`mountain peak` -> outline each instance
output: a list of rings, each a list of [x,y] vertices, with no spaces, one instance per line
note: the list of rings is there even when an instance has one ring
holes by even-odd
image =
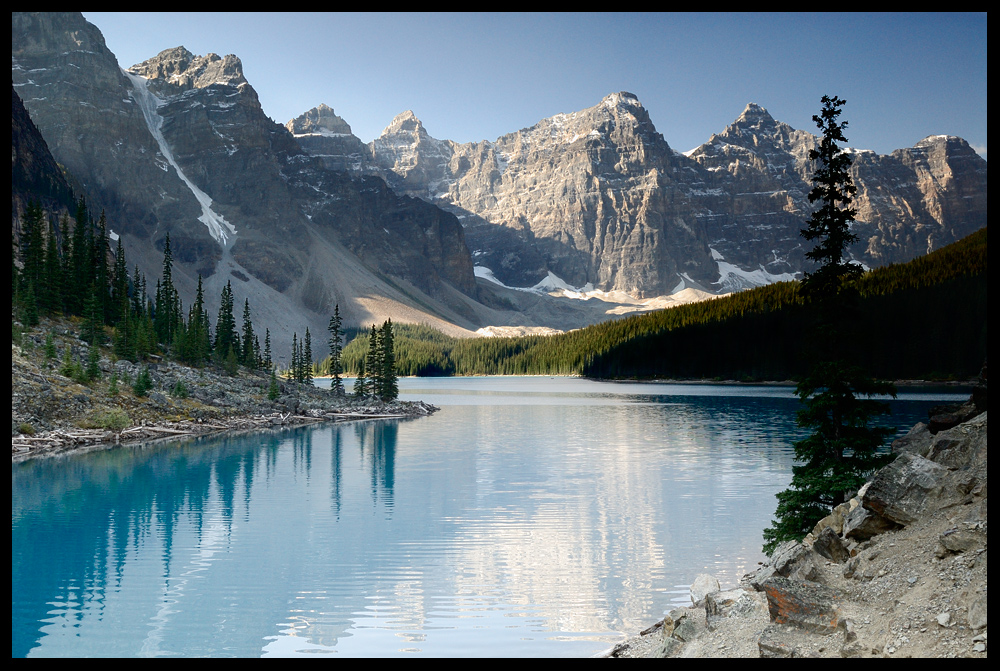
[[[315,134],[324,135],[353,135],[352,130],[349,124],[335,113],[334,109],[322,103],[320,105],[309,110],[298,117],[286,123],[286,128],[295,135]]]
[[[160,51],[157,56],[132,66],[128,71],[149,79],[159,79],[185,89],[206,87],[215,84],[226,84],[236,86],[247,83],[242,70],[242,64],[239,58],[231,54],[221,57],[214,53],[209,53],[204,56],[196,56],[182,46]]]
[[[414,114],[411,110],[406,110],[396,116],[388,126],[384,129],[381,135],[383,136],[403,132],[415,132],[419,134],[426,134],[421,122]]]
[[[635,94],[625,91],[619,91],[606,96],[602,101],[605,105],[612,106],[637,107],[642,108],[642,105]]]
[[[767,128],[773,128],[776,124],[775,120],[766,109],[755,103],[750,102],[732,126],[742,129],[748,129],[759,130]]]

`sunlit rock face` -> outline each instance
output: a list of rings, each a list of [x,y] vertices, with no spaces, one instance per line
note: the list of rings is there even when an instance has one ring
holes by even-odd
[[[345,278],[361,283],[376,298],[391,290],[379,278],[397,278],[427,295],[475,294],[475,277],[462,226],[454,217],[425,202],[396,194],[377,176],[354,179],[345,172],[334,172],[302,148],[292,132],[348,136],[351,129],[327,108],[289,130],[267,118],[237,56],[195,55],[183,47],[170,48],[139,64],[122,70],[97,29],[78,14],[12,14],[12,83],[53,154],[82,186],[96,214],[104,210],[112,228],[124,238],[130,263],[138,264],[149,277],[158,277],[165,238],[169,234],[176,267],[174,278],[187,302],[191,300],[198,273],[224,285],[231,275],[251,297],[251,303],[276,306],[275,320],[308,309],[328,319],[335,303],[361,292],[345,286]],[[366,309],[356,314],[358,321],[377,318]],[[360,141],[354,149],[369,154]],[[350,305],[341,308],[351,319]]]
[[[751,103],[735,122],[685,156],[670,149],[633,93],[612,93],[593,108],[545,119],[533,126],[490,141],[460,144],[431,137],[411,111],[400,114],[369,147],[373,160],[394,190],[430,201],[456,214],[462,221],[476,264],[490,269],[496,278],[511,286],[532,286],[552,272],[571,285],[626,291],[641,296],[669,293],[688,287],[724,292],[799,276],[808,266],[804,255],[808,248],[799,234],[813,209],[807,198],[814,166],[807,156],[819,141],[814,135],[777,121],[761,106]],[[855,258],[869,267],[908,260],[986,226],[986,163],[960,138],[940,136],[885,156],[854,149],[852,173],[858,186]]]

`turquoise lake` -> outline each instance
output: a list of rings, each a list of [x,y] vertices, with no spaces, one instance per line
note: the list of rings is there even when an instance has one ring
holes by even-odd
[[[778,493],[790,482],[798,403],[790,387],[600,383],[571,377],[402,379],[401,399],[421,399],[442,408],[430,417],[411,420],[379,420],[138,445],[12,464],[12,657],[305,656],[347,657],[492,656],[591,656],[648,626],[687,596],[686,586],[701,572],[712,573],[729,587],[761,560],[762,529],[770,524]],[[965,400],[968,392],[902,388],[886,424],[907,430],[935,404]]]

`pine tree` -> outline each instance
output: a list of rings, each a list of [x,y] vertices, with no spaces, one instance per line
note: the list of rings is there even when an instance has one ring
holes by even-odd
[[[274,401],[278,399],[280,395],[280,390],[273,367],[270,372],[270,376],[268,394],[268,400]]]
[[[256,358],[253,347],[255,337],[252,324],[249,303],[248,299],[245,299],[243,315],[242,342],[241,363],[248,368],[257,368]]]
[[[273,370],[273,364],[269,329],[266,329],[265,336],[264,353],[263,351],[262,361],[263,367],[268,370]]]
[[[288,378],[296,382],[300,381],[300,374],[299,349],[297,336],[297,332],[293,332],[293,339],[291,351],[291,359]]]
[[[811,436],[795,443],[796,462],[790,488],[776,495],[779,502],[772,526],[764,531],[765,550],[769,555],[782,541],[802,539],[833,507],[848,499],[887,458],[877,453],[891,431],[869,425],[874,417],[888,412],[888,404],[872,398],[879,395],[896,396],[893,384],[875,380],[847,359],[845,324],[851,321],[852,290],[846,282],[862,271],[847,259],[847,246],[857,239],[849,230],[855,211],[851,206],[856,190],[848,170],[852,159],[836,143],[847,141],[842,132],[848,122],[837,122],[844,100],[824,95],[822,114],[812,117],[824,134],[819,149],[810,151],[810,159],[819,162],[808,199],[821,203],[801,234],[808,240],[820,241],[806,256],[821,264],[818,270],[806,275],[802,283],[802,295],[818,316],[812,336],[822,357],[799,383],[796,392],[804,407],[798,412],[798,425],[812,430]]]
[[[386,320],[381,330],[380,337],[381,362],[382,370],[382,382],[380,396],[383,401],[390,402],[398,399],[398,378],[397,374],[394,347],[394,338],[391,320]]]
[[[365,360],[363,357],[359,363],[359,368],[353,388],[353,392],[356,398],[363,398],[371,394],[371,385],[365,369]]]
[[[302,363],[302,382],[313,387],[313,362],[310,331],[307,326],[305,333]]]
[[[342,353],[343,349],[341,328],[342,322],[339,312],[339,304],[337,304],[333,315],[330,320],[328,328],[330,335],[329,341],[330,355],[329,373],[331,377],[331,392],[336,395],[342,396],[345,392],[342,377],[343,370],[342,359]]]
[[[62,268],[54,226],[50,221],[48,227],[48,234],[46,242],[44,268],[43,295],[44,310],[49,313],[60,311],[62,307],[62,300],[61,296],[63,291]]]
[[[369,376],[370,394],[380,399],[383,391],[383,370],[381,364],[381,350],[379,338],[379,333],[374,324],[372,324],[369,337],[369,347],[365,362],[365,367]]]
[[[238,353],[240,349],[239,342],[239,337],[236,331],[235,321],[233,312],[234,302],[231,282],[227,281],[226,286],[222,289],[219,314],[216,329],[216,337],[214,346],[215,354],[220,362],[227,361],[230,352]]]

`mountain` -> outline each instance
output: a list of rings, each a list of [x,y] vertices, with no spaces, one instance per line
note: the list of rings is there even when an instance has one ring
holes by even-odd
[[[62,214],[68,215],[75,210],[73,190],[48,148],[42,136],[31,120],[19,96],[12,86],[12,225],[19,240],[19,223],[27,205],[36,201],[57,220]]]
[[[483,325],[475,298],[477,287],[463,229],[455,217],[419,199],[396,195],[378,176],[356,178],[324,168],[321,160],[306,154],[287,129],[265,116],[236,56],[197,56],[178,46],[124,71],[106,46],[99,30],[79,14],[13,13],[12,18],[12,83],[54,157],[80,184],[95,215],[103,209],[114,232],[122,236],[128,259],[152,278],[159,277],[164,241],[169,233],[175,266],[174,281],[189,304],[199,273],[206,277],[206,295],[217,303],[223,285],[232,281],[237,302],[249,297],[257,324],[269,324],[276,343],[291,339],[292,331],[322,333],[336,303],[347,324],[361,325],[389,317],[399,321],[422,321],[459,334]]]
[[[591,108],[546,119],[529,128],[488,141],[461,144],[431,137],[411,111],[400,114],[369,147],[372,162],[395,190],[437,204],[460,218],[475,262],[508,286],[532,286],[553,273],[570,285],[647,296],[671,294],[687,287],[721,293],[796,277],[807,268],[801,231],[811,211],[809,150],[816,145],[817,137],[773,119],[766,109],[751,102],[731,126],[685,156],[670,148],[635,95],[618,91]],[[886,156],[855,149],[852,173],[858,188],[855,259],[870,267],[909,260],[986,226],[986,163],[960,137],[936,136]],[[370,175],[372,168],[366,159],[358,170]]]

